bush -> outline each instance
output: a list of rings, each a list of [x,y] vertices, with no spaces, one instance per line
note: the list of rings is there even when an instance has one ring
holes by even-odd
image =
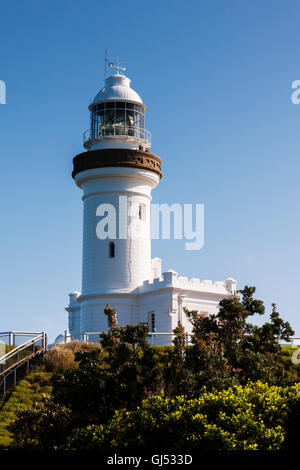
[[[108,305],[103,309],[111,329],[100,334],[101,346],[91,346],[79,342],[56,346],[46,356],[44,368],[53,372],[51,400],[19,414],[11,429],[18,446],[48,449],[64,448],[70,442],[70,448],[121,449],[159,447],[174,451],[184,449],[281,449],[285,442],[292,447],[297,441],[297,420],[291,418],[291,406],[296,416],[300,415],[298,387],[285,387],[297,380],[297,369],[284,362],[279,340],[287,341],[293,332],[289,324],[283,321],[273,305],[271,321],[260,327],[252,325],[246,321],[249,316],[265,312],[262,302],[252,298],[256,288],[244,287],[241,302],[237,296],[221,300],[219,314],[203,317],[196,311],[185,311],[193,326],[192,344],[187,348],[185,331],[181,322],[174,330],[173,347],[151,347],[147,341],[148,327],[143,324],[117,327],[116,311]]]
[[[156,397],[144,400],[141,406],[134,411],[121,410],[116,412],[110,423],[105,426],[91,426],[75,431],[69,443],[68,449],[79,449],[100,450],[104,451],[133,449],[143,451],[150,449],[166,449],[170,452],[194,450],[278,450],[284,448],[285,438],[292,409],[296,403],[300,403],[300,385],[285,388],[274,386],[270,387],[262,382],[250,383],[246,386],[237,386],[218,392],[212,392],[204,391],[198,399],[186,400],[183,396],[172,399],[168,398]]]
[[[45,398],[38,408],[29,408],[22,410],[17,413],[17,419],[8,426],[9,431],[13,433],[14,437],[14,443],[20,448],[32,449],[37,448],[44,450],[51,450],[59,448],[62,444],[67,442],[67,437],[71,430],[72,422],[69,410],[59,406],[53,406],[51,400]]]
[[[69,343],[56,345],[49,350],[45,356],[43,363],[44,369],[45,371],[60,374],[64,373],[68,369],[73,369],[78,367],[78,362],[75,361],[75,353],[81,350],[84,351],[89,351],[100,348],[100,345],[94,345],[88,344],[84,342],[78,341],[74,341]]]

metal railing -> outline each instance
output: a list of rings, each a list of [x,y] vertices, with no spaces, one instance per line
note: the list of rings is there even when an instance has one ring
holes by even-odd
[[[7,331],[5,332],[0,332],[0,342],[6,344],[10,346],[15,346],[24,342],[24,338],[29,337],[35,337],[40,334],[42,333],[40,332],[25,332],[11,331]]]
[[[289,345],[293,348],[298,348],[300,345],[300,337],[292,337]],[[298,345],[297,343],[298,341]]]
[[[84,332],[84,333],[69,335],[65,330],[64,339],[64,344],[73,341],[82,341],[87,343],[92,342],[100,342],[100,335],[104,332]],[[173,340],[175,336],[173,333],[159,332],[149,332],[147,336],[149,344],[154,345],[169,345],[173,344]],[[287,344],[293,348],[296,348],[300,346],[300,337],[293,337],[290,339],[290,343],[281,342],[282,345]],[[186,341],[186,345],[192,344],[192,334],[185,332]]]
[[[123,125],[119,126],[107,125],[97,129],[88,129],[84,132],[83,137],[83,142],[84,144],[90,140],[97,139],[101,139],[107,137],[131,137],[145,141],[150,144],[151,142],[151,133],[145,129],[135,126],[129,126]]]
[[[6,393],[8,381],[12,377],[11,384],[15,385],[17,381],[17,372],[25,363],[28,373],[31,359],[40,354],[45,352],[47,348],[47,335],[44,333],[40,333],[8,332],[10,334],[28,336],[35,334],[37,335],[22,344],[16,347],[7,353],[0,356],[0,392]],[[5,335],[2,332],[1,335]]]
[[[100,342],[100,335],[104,332],[87,332],[79,334],[69,335],[65,331],[64,340],[64,344],[73,341],[82,341],[88,343],[96,342]],[[148,341],[150,345],[172,345],[172,342],[175,336],[173,333],[157,332],[149,332],[147,336]],[[191,339],[192,335],[188,333],[185,334],[186,340],[186,345],[191,344]]]

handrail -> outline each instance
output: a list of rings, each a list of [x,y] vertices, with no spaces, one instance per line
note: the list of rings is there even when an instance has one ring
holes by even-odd
[[[21,331],[23,332],[15,331],[6,331],[4,332],[0,332],[0,336],[2,335],[6,335],[11,334],[27,336],[30,335],[38,335],[42,333],[40,332],[27,332]]]
[[[21,351],[30,345],[30,343],[32,343],[34,344],[43,338],[43,334],[40,334],[34,338],[31,339],[19,346],[15,348],[11,351],[5,354],[4,356],[0,357],[0,361],[6,360],[10,358],[12,356]]]
[[[16,347],[11,351],[0,357],[0,377],[7,372],[7,370],[18,364],[21,361],[25,361],[30,354],[20,359],[20,353],[31,346],[35,346],[38,342],[42,341],[41,348],[44,352],[47,347],[47,336],[45,333],[41,333],[27,341],[19,346]],[[16,355],[18,359],[7,367],[7,362],[14,358]],[[37,352],[33,350],[31,354],[35,354]]]
[[[20,345],[20,341],[18,341],[18,339],[24,341],[22,337],[33,337],[37,336],[41,334],[41,332],[35,332],[29,331],[31,332],[19,331],[2,331],[4,332],[0,332],[0,343],[4,343],[9,345],[11,346],[15,346]]]

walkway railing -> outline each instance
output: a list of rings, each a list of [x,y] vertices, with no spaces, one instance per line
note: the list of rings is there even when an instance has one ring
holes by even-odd
[[[27,373],[29,370],[30,362],[33,358],[46,351],[47,347],[47,336],[45,333],[11,332],[0,333],[1,338],[8,334],[9,336],[9,346],[13,346],[12,338],[16,338],[18,336],[25,336],[36,335],[19,346],[15,346],[12,350],[3,355],[0,354],[0,393],[5,393],[9,385],[16,384],[18,376],[18,370],[22,367],[23,371],[25,366]]]
[[[24,339],[29,338],[35,337],[41,334],[41,332],[24,332],[12,331],[8,331],[6,332],[0,332],[0,343],[9,345],[10,346],[14,346],[19,345],[24,343]]]
[[[175,336],[173,333],[157,332],[149,332],[147,336],[149,344],[154,345],[172,345]],[[77,341],[92,342],[100,342],[100,336],[103,332],[87,332],[79,334],[74,335],[70,335],[65,332],[64,339],[64,343],[79,340]],[[289,343],[281,343],[282,345],[287,344],[293,348],[300,347],[300,337],[292,337]],[[192,334],[185,333],[186,341],[186,345],[192,344]]]
[[[154,345],[171,345],[173,340],[175,336],[173,333],[157,332],[149,332],[147,337],[149,344]],[[68,335],[66,331],[64,337],[64,342],[66,343],[77,340],[87,342],[87,343],[92,342],[100,342],[100,336],[103,332],[87,332],[79,334],[73,335]],[[186,333],[186,343],[187,345],[191,344],[191,334]]]
[[[292,336],[290,345],[292,348],[296,348],[300,346],[300,337],[293,337]]]

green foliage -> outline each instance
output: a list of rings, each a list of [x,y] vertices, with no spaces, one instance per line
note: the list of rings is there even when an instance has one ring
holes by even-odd
[[[46,357],[44,368],[53,372],[51,397],[40,404],[17,414],[17,418],[10,428],[14,435],[16,445],[23,448],[57,449],[67,447],[68,438],[72,434],[71,447],[104,449],[133,446],[137,442],[144,448],[150,445],[161,446],[171,450],[170,445],[203,449],[277,449],[283,446],[284,439],[292,445],[298,440],[297,423],[289,411],[293,407],[295,417],[300,416],[299,400],[297,387],[281,388],[298,380],[297,369],[289,360],[280,346],[280,341],[288,341],[293,332],[289,324],[281,319],[274,304],[269,322],[259,327],[248,322],[249,316],[264,314],[264,306],[261,301],[254,298],[255,288],[247,286],[240,292],[241,298],[237,296],[221,300],[219,314],[206,317],[199,316],[197,311],[184,310],[193,327],[192,344],[186,347],[184,326],[179,322],[174,331],[173,347],[152,347],[147,342],[148,327],[144,324],[118,327],[116,311],[107,304],[104,311],[111,329],[100,335],[101,345],[92,347],[80,343],[60,346],[51,350]],[[272,410],[266,407],[271,400],[274,406]],[[247,386],[249,380],[256,383]]]
[[[132,449],[136,452],[151,449],[166,449],[170,452],[197,450],[276,450],[283,449],[287,427],[292,407],[300,403],[300,385],[287,388],[277,387],[258,382],[250,383],[246,386],[237,386],[217,392],[209,392],[204,390],[197,399],[187,400],[181,396],[172,399],[168,398],[156,397],[145,400],[135,411],[120,410],[116,412],[111,422],[103,426],[92,426],[74,431],[68,446],[69,449],[80,449],[110,451]]]
[[[20,410],[34,406],[41,401],[43,396],[50,395],[52,387],[50,381],[52,374],[43,372],[32,372],[23,379],[14,387],[11,388],[0,400],[0,448],[10,446],[12,443],[12,434],[6,427],[15,420],[17,416],[17,414]]]
[[[173,331],[175,336],[173,340],[174,347],[169,350],[168,359],[165,369],[164,378],[164,391],[167,396],[176,396],[185,393],[194,387],[194,379],[193,375],[187,366],[187,355],[186,338],[185,329],[179,320],[177,327]]]
[[[73,423],[70,410],[58,405],[54,405],[51,399],[45,398],[36,408],[27,408],[18,412],[18,418],[7,427],[14,434],[14,442],[18,448],[22,448],[31,449],[38,448],[42,450],[51,450],[60,448],[62,445],[67,443],[68,435],[72,431]]]
[[[112,329],[117,328],[117,316],[116,309],[112,309],[109,304],[106,304],[105,308],[104,309],[104,314],[107,316],[109,328]]]
[[[203,318],[199,316],[197,311],[184,310],[193,326],[192,348],[188,351],[187,364],[195,372],[196,386],[193,394],[197,395],[203,386],[210,388],[222,388],[237,383],[246,384],[248,380],[264,380],[271,384],[285,384],[294,382],[297,378],[295,367],[282,360],[280,341],[288,341],[294,333],[288,322],[283,321],[276,310],[276,305],[272,303],[272,311],[270,321],[259,327],[248,322],[248,318],[256,314],[261,315],[266,311],[262,302],[254,298],[255,288],[246,286],[240,293],[241,299],[236,296],[224,299],[220,303],[220,308],[218,314]]]
[[[63,375],[53,377],[53,398],[54,402],[71,409],[75,422],[106,422],[112,415],[115,409],[125,407],[130,409],[143,400],[156,382],[155,377],[160,373],[155,360],[154,352],[147,342],[146,337],[148,330],[145,325],[132,326],[128,325],[120,328],[114,327],[108,332],[101,335],[102,343],[102,348],[91,352],[78,351],[74,357],[79,364],[77,369],[65,371]]]

